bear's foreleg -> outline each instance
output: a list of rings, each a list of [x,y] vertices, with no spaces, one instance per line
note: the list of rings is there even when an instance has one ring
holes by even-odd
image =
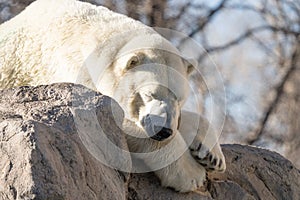
[[[169,140],[163,142],[154,140],[150,138],[140,138],[146,133],[132,122],[125,119],[123,125],[123,129],[126,134],[129,149],[133,154],[132,154],[135,158],[142,159],[145,164],[158,176],[161,181],[161,184],[166,187],[170,187],[180,192],[188,192],[196,190],[202,186],[203,186],[206,179],[206,172],[205,168],[198,163],[192,156],[189,149],[184,140],[179,132],[178,132]]]
[[[187,149],[180,158],[169,165],[159,170],[155,171],[155,174],[160,178],[162,186],[169,187],[170,187],[180,192],[187,192],[194,191],[198,189],[203,186],[206,180],[206,171],[204,167],[203,167],[198,163],[196,161],[191,155],[189,151]]]
[[[179,130],[183,137],[189,147],[192,156],[203,166],[209,171],[217,171],[224,172],[226,168],[225,158],[221,149],[220,145],[218,141],[218,136],[213,128],[205,118],[198,114],[186,111],[181,111],[181,120]]]

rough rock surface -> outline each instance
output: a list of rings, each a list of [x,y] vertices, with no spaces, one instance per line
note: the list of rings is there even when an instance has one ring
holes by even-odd
[[[104,165],[90,154],[80,140],[74,118],[86,113],[95,112],[102,129],[109,133],[108,137],[111,141],[122,149],[127,150],[126,140],[119,126],[123,119],[123,111],[112,99],[78,85],[70,84],[54,84],[49,86],[25,87],[1,91],[0,92],[0,200],[13,199],[81,200],[86,199],[177,199],[265,199],[290,199],[296,200],[300,199],[300,172],[287,160],[278,154],[262,149],[247,146],[235,145],[223,145],[228,170],[223,174],[209,174],[209,180],[207,184],[207,191],[187,194],[179,194],[170,189],[160,187],[159,181],[153,173],[141,174],[129,174],[115,170]],[[123,159],[118,157],[110,159]],[[130,169],[130,161],[127,168]]]
[[[214,199],[223,200],[227,199],[238,200],[258,199],[267,200],[296,200],[300,199],[300,171],[293,166],[292,163],[277,153],[262,149],[248,146],[238,145],[221,145],[226,158],[227,169],[224,174],[218,173],[212,173],[208,174],[209,178],[207,190],[208,198],[201,197],[196,193],[187,195],[177,194],[173,192],[169,189],[161,188],[156,177],[152,174],[136,174],[131,177],[129,184],[129,196],[133,199],[154,199],[160,200],[169,199],[175,200],[186,199]],[[152,196],[156,194],[155,198]]]
[[[86,149],[78,136],[72,113],[72,109],[82,110],[82,112],[95,110],[99,121],[103,121],[102,128],[109,129],[111,134],[110,139],[124,149],[127,149],[125,138],[116,124],[121,123],[114,120],[122,120],[123,112],[116,102],[109,98],[80,86],[74,86],[70,84],[58,84],[49,86],[42,86],[34,88],[27,87],[23,87],[0,92],[0,199],[43,199],[52,200],[68,199],[72,200],[95,199],[125,199],[127,190],[126,182],[128,178],[128,174],[124,174],[105,166],[91,155]],[[111,107],[115,106],[113,110],[120,118],[112,118]]]

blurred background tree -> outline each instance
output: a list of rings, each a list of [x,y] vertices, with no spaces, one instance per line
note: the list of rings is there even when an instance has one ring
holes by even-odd
[[[238,143],[254,145],[277,151],[292,161],[300,169],[300,121],[300,61],[300,0],[214,0],[210,1],[200,0],[182,1],[174,0],[86,0],[97,5],[103,5],[116,12],[124,14],[140,21],[150,26],[168,28],[184,33],[202,45],[205,51],[197,52],[196,58],[199,64],[199,68],[203,77],[195,74],[191,77],[203,105],[197,110],[204,115],[208,115],[208,97],[213,91],[207,89],[203,76],[207,82],[214,79],[213,68],[210,58],[214,61],[218,69],[222,74],[226,92],[226,116],[223,131],[220,140],[224,143]],[[0,23],[9,19],[25,8],[33,0],[0,0]]]

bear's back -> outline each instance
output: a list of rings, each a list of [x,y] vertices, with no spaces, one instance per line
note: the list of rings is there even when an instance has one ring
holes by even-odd
[[[53,78],[45,81],[45,77],[57,76],[57,80],[71,81],[75,78],[72,72],[76,73],[90,53],[97,49],[99,53],[106,52],[103,60],[113,60],[118,50],[128,41],[137,35],[144,33],[153,33],[153,29],[133,19],[121,14],[115,13],[104,7],[98,6],[74,0],[37,0],[30,5],[22,12],[18,15],[5,23],[0,25],[0,80],[0,87],[5,88],[25,84],[33,85],[42,84],[46,84],[52,81],[57,81]],[[70,78],[60,77],[63,72],[68,72]],[[7,80],[5,82],[6,77],[14,77],[14,80]],[[15,80],[18,77],[23,77],[22,80]],[[14,83],[19,81],[20,84]]]
[[[106,8],[101,6],[96,6],[88,3],[82,2],[75,0],[37,0],[24,9],[25,10],[7,22],[0,25],[0,35],[4,35],[4,32],[12,31],[16,29],[25,28],[36,28],[37,30],[42,27],[49,26],[53,21],[62,20],[81,20],[82,23],[87,23],[93,25],[103,28],[108,27],[116,31],[134,29],[142,27],[146,27],[143,24],[124,15],[113,12]]]

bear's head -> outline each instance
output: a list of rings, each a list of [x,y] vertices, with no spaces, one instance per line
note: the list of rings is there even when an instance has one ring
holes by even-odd
[[[177,50],[166,40],[159,36],[151,37],[145,41],[145,37],[136,37],[127,43],[119,50],[112,63],[98,81],[99,91],[114,98],[121,106],[125,112],[125,117],[144,129],[149,137],[156,140],[161,141],[172,137],[178,128],[180,117],[180,111],[189,93],[188,77],[194,67],[193,61],[187,60],[182,58]]]

